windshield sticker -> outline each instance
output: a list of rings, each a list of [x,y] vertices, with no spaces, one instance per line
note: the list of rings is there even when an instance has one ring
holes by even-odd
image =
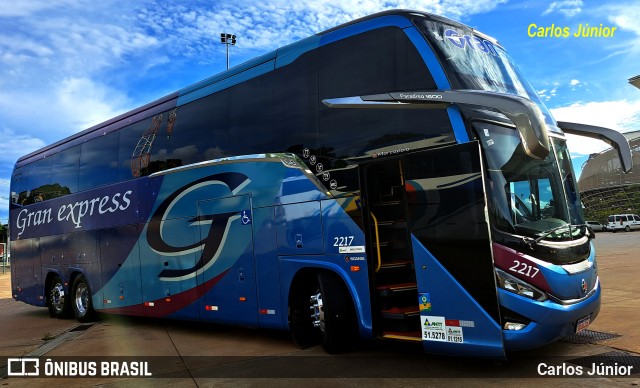
[[[488,129],[486,128],[483,129],[483,130],[486,137],[489,137],[490,135],[490,133]]]
[[[456,31],[452,29],[448,29],[444,31],[445,40],[452,44],[456,47],[463,50],[468,46],[472,50],[480,51],[487,54],[497,57],[498,53],[492,43],[485,39],[481,39],[480,37],[468,35],[461,35]],[[440,35],[436,35],[437,38]]]

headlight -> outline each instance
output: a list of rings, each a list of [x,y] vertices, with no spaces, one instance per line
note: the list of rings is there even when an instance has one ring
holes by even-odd
[[[519,295],[539,301],[543,301],[547,299],[546,293],[531,285],[497,268],[495,270],[497,283],[499,287]]]

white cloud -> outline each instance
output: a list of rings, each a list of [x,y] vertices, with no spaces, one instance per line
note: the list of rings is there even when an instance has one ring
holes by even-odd
[[[569,83],[570,86],[576,86],[581,83],[580,82],[580,81],[576,79],[572,79]]]
[[[556,97],[557,93],[557,86],[558,85],[554,84],[554,87],[550,89],[544,89],[537,91],[537,92],[541,98],[545,101],[549,101],[552,97]]]
[[[640,100],[621,100],[619,101],[591,102],[587,103],[578,103],[563,107],[551,109],[552,114],[559,121],[566,121],[601,126],[624,132],[628,130],[636,130],[640,129]],[[598,140],[572,135],[567,135],[569,148],[573,155],[587,155],[600,152],[610,147],[608,144]]]
[[[0,90],[0,109],[3,113],[3,124],[7,127],[14,129],[15,135],[36,137],[45,143],[51,143],[122,113],[132,103],[122,92],[93,81],[87,78],[67,78],[59,80],[49,88],[33,90]]]
[[[39,148],[43,147],[46,143],[42,140],[25,134],[18,134],[14,131],[6,128],[0,128],[0,138],[3,140],[0,143],[0,164],[7,166],[11,169],[18,158]],[[0,181],[4,181],[1,177]]]
[[[542,14],[542,16],[555,12],[560,13],[568,17],[572,17],[576,15],[582,11],[583,4],[582,0],[564,0],[560,1],[556,1],[552,2],[546,10]]]
[[[26,0],[20,1],[4,0],[0,0],[0,17],[9,16],[9,17],[26,16],[33,14],[35,12],[47,11],[59,7],[65,7],[78,2],[75,0],[56,0],[55,2],[48,0]]]
[[[640,24],[637,22],[640,18],[640,8],[637,3],[632,6],[621,6],[616,7],[608,17],[609,20],[617,25],[622,29],[631,31],[640,37]]]
[[[98,124],[111,117],[123,112],[118,107],[126,106],[129,102],[126,97],[116,90],[113,90],[103,85],[86,78],[69,78],[61,80],[60,87],[55,91],[54,100],[54,109],[60,112],[64,112],[65,116],[75,120],[67,123],[70,133]]]
[[[255,2],[245,7],[238,7],[236,3],[229,1],[221,1],[214,7],[187,7],[164,1],[148,2],[138,12],[138,23],[153,31],[170,51],[184,56],[204,58],[211,57],[213,53],[225,50],[218,41],[219,33],[224,32],[236,34],[238,38],[236,50],[258,50],[268,51],[341,24],[374,13],[390,9],[413,9],[436,13],[458,19],[464,19],[467,15],[488,12],[507,0],[454,1],[450,0],[390,0],[383,2],[372,0],[344,0],[339,2],[326,0],[292,1],[285,0],[272,0],[268,2]]]

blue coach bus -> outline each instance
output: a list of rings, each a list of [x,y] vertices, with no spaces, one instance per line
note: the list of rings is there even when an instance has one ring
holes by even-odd
[[[537,347],[587,327],[600,311],[600,291],[592,233],[585,223],[564,132],[606,139],[618,149],[624,170],[631,166],[629,144],[617,132],[603,128],[556,121],[496,40],[457,22],[427,13],[400,10],[380,13],[344,24],[267,54],[18,159],[11,178],[12,297],[29,304],[48,307],[51,316],[91,320],[96,312],[195,320],[290,330],[296,343],[303,347],[321,343],[329,353],[349,349],[356,338],[421,342],[426,352],[504,358],[506,351]]]

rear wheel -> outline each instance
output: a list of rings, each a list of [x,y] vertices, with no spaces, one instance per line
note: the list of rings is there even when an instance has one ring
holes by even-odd
[[[95,320],[95,312],[93,308],[90,289],[87,281],[81,274],[74,279],[72,290],[72,305],[75,318],[80,322],[89,322]]]
[[[63,282],[59,276],[55,275],[48,283],[46,299],[49,313],[51,317],[63,319],[69,317],[69,297],[66,295]]]

